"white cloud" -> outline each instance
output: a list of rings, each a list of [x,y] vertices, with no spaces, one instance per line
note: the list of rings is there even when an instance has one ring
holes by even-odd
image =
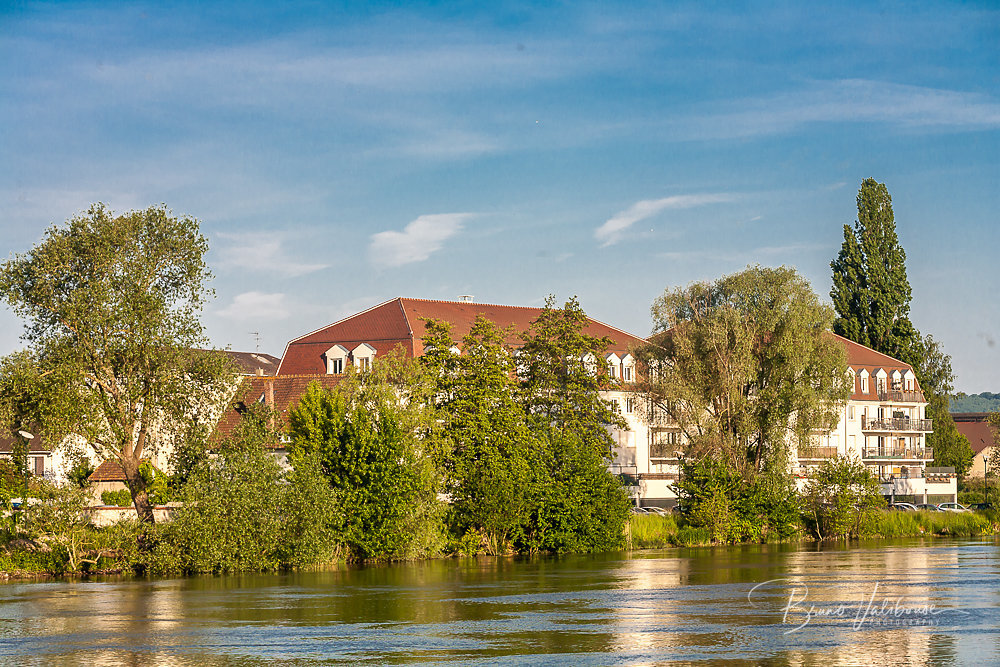
[[[398,267],[409,263],[425,261],[433,253],[440,249],[445,241],[460,231],[465,221],[474,215],[469,213],[453,213],[449,214],[423,215],[406,225],[403,231],[384,231],[372,235],[369,253],[372,263],[381,267]]]
[[[237,234],[219,233],[217,237],[232,242],[218,250],[219,265],[223,267],[259,271],[269,271],[292,277],[300,276],[327,268],[329,264],[309,264],[291,258],[283,248],[284,242],[283,234],[279,232],[268,232],[266,233],[243,233]]]
[[[237,320],[278,320],[286,318],[290,315],[284,293],[266,293],[251,291],[237,295],[229,306],[218,311],[218,315],[225,318]]]
[[[722,193],[708,194],[680,195],[654,200],[643,200],[620,212],[609,219],[596,230],[594,235],[597,240],[602,242],[602,246],[608,246],[619,242],[630,227],[635,223],[653,216],[665,210],[687,209],[714,203],[733,201],[736,197],[730,194]]]

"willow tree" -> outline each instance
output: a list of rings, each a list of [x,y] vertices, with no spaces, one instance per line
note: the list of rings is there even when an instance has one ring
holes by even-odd
[[[198,315],[209,292],[205,282],[211,277],[203,258],[208,246],[195,218],[174,216],[163,206],[115,215],[100,203],[62,225],[49,228],[40,243],[0,265],[0,294],[27,323],[22,337],[29,349],[13,366],[32,393],[31,400],[18,401],[22,411],[29,405],[31,414],[19,414],[20,423],[33,423],[50,442],[83,441],[101,459],[120,463],[140,520],[153,522],[153,510],[146,490],[151,477],[142,464],[167,438],[203,413],[204,405],[230,376],[224,358],[195,350],[205,342]]]
[[[649,345],[638,351],[638,357],[647,366],[650,399],[677,424],[687,437],[689,458],[711,458],[723,462],[746,479],[765,471],[786,473],[790,440],[806,444],[810,434],[835,428],[839,409],[848,396],[846,350],[827,332],[832,320],[832,310],[820,302],[807,281],[790,267],[770,268],[756,266],[711,282],[701,282],[665,291],[651,306],[656,329]]]

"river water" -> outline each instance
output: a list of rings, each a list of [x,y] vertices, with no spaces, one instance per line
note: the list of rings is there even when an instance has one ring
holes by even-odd
[[[287,574],[149,580],[121,579],[0,585],[0,661],[4,664],[155,665],[368,664],[491,665],[635,665],[735,663],[788,665],[923,664],[1000,664],[1000,547],[991,539],[945,540],[941,538],[818,548],[814,545],[760,545],[537,559],[461,559]]]

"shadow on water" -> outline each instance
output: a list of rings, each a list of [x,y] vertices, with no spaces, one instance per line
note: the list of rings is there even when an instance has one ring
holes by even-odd
[[[711,664],[715,662],[780,665],[999,662],[1000,553],[994,540],[947,540],[935,539],[824,545],[788,544],[676,549],[625,554],[528,558],[480,558],[343,568],[311,572],[154,580],[107,579],[100,581],[12,584],[0,587],[0,660],[17,664],[414,664]]]

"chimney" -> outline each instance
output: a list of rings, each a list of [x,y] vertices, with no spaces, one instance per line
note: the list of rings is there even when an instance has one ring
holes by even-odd
[[[459,295],[458,299],[462,302],[471,303],[474,301],[474,295]]]

